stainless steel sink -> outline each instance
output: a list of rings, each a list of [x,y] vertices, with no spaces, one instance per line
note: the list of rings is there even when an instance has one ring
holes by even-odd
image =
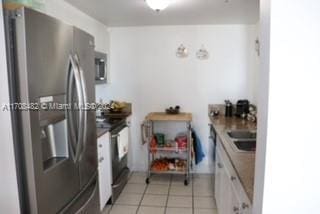
[[[233,143],[236,147],[239,150],[245,152],[251,152],[256,151],[256,140],[234,140]]]
[[[227,132],[228,136],[235,139],[256,139],[256,131],[242,130],[232,130]]]
[[[230,138],[230,142],[232,147],[235,152],[254,152],[256,149],[256,137],[257,135],[255,130],[230,130],[226,132],[227,136]]]

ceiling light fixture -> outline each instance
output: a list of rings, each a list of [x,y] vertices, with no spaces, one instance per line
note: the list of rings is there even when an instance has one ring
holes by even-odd
[[[158,12],[162,10],[163,10],[169,6],[170,2],[170,0],[145,0],[148,6],[152,9]]]

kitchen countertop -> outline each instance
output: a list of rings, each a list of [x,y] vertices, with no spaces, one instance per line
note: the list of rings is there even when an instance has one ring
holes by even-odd
[[[96,130],[97,134],[97,138],[101,137],[103,135],[108,132],[109,132],[110,129],[108,128],[101,128],[97,127]]]
[[[107,132],[111,131],[116,128],[120,125],[127,122],[125,122],[127,118],[127,117],[131,115],[132,114],[129,114],[121,118],[115,118],[105,117],[99,117],[105,121],[96,122],[96,128],[97,138],[101,137],[101,136]],[[98,121],[98,118],[97,119]]]
[[[210,119],[216,131],[217,135],[220,139],[223,146],[238,176],[243,187],[246,192],[249,199],[253,201],[254,184],[255,164],[255,152],[245,153],[235,152],[231,146],[231,140],[226,132],[229,130],[239,129],[243,129],[256,130],[256,124],[252,122],[244,120],[240,118],[233,117],[231,118],[227,118],[223,116],[219,116],[215,117],[209,116]]]
[[[132,104],[130,103],[126,103],[126,107],[120,112],[113,112],[105,111],[101,113],[104,115],[104,117],[111,118],[124,118],[129,117],[132,113]]]
[[[117,113],[112,112],[104,111],[100,117],[97,117],[96,127],[97,138],[101,137],[101,136],[107,132],[111,131],[123,122],[123,120],[125,120],[132,115],[132,104],[130,103],[126,103],[126,107],[120,112],[115,112]],[[97,121],[100,119],[104,119],[104,121]]]

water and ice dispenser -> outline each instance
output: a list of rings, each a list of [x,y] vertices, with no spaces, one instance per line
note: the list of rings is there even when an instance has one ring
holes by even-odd
[[[40,128],[40,136],[42,147],[42,151],[43,169],[46,170],[54,166],[65,159],[69,158],[68,145],[67,124],[66,117],[64,109],[49,109],[56,106],[57,103],[62,104],[65,102],[65,95],[60,95],[56,96],[40,97],[40,105],[47,109],[40,108],[39,112]]]

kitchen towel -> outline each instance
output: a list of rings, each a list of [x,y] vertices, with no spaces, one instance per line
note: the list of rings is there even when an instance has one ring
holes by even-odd
[[[130,128],[126,127],[122,129],[119,134],[118,139],[117,145],[118,147],[119,160],[120,160],[128,153],[129,141],[129,129]]]
[[[200,163],[203,159],[205,156],[205,155],[202,149],[202,145],[200,139],[196,133],[194,129],[192,129],[193,146],[194,147],[195,157],[195,163],[196,165]]]

